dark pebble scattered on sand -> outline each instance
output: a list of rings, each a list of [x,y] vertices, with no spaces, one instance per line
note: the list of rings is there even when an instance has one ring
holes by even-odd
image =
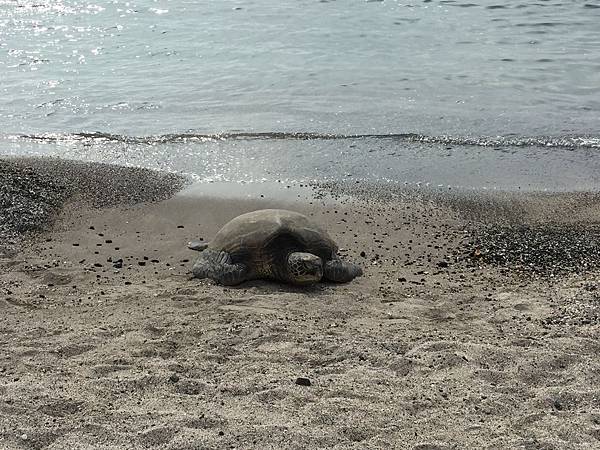
[[[311,382],[308,378],[302,377],[298,377],[295,382],[295,384],[302,386],[311,386]]]
[[[484,227],[475,233],[475,238],[470,244],[472,249],[467,252],[470,258],[475,264],[484,263],[513,269],[524,274],[528,273],[542,276],[556,276],[567,273],[583,273],[597,268],[600,264],[600,226],[567,224],[569,225],[545,224],[532,226],[490,226]]]

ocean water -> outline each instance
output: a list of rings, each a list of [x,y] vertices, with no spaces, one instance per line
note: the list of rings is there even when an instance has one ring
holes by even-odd
[[[600,0],[421,0],[417,1],[285,0],[156,1],[0,0],[0,153],[15,155],[49,155],[188,172],[198,179],[224,181],[351,179],[430,185],[540,190],[597,190],[600,185]]]

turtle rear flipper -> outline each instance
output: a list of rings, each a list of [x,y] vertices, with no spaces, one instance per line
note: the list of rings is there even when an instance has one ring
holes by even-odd
[[[246,276],[248,272],[247,266],[239,263],[233,265],[230,255],[226,252],[217,252],[210,250],[202,253],[195,263],[192,269],[194,277],[202,279],[205,278],[210,278],[223,285],[236,285],[241,283],[246,280]]]
[[[337,257],[327,262],[324,267],[324,278],[330,281],[342,283],[348,282],[363,274],[362,269],[358,266],[352,263],[343,261]]]
[[[209,243],[201,241],[190,241],[187,246],[188,246],[188,249],[196,251],[203,251],[208,247]]]

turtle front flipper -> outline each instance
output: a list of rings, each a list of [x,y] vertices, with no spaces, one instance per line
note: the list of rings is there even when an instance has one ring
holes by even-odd
[[[324,278],[330,281],[342,283],[348,282],[363,274],[362,270],[358,265],[348,262],[343,261],[337,257],[335,257],[327,262],[324,267]]]
[[[194,277],[202,279],[205,278],[210,278],[223,285],[236,285],[241,283],[247,279],[248,269],[246,265],[238,263],[233,265],[229,253],[220,251],[209,250],[205,250],[196,261],[193,266],[192,270]]]
[[[209,242],[197,241],[190,241],[188,244],[188,249],[196,251],[203,251],[209,246]]]

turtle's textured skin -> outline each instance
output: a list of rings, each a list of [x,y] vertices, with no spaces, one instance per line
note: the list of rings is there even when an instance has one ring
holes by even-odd
[[[234,285],[248,280],[259,279],[271,279],[296,284],[310,284],[324,279],[337,282],[347,282],[362,274],[361,268],[351,263],[342,261],[337,254],[338,248],[327,232],[314,223],[307,217],[297,212],[275,209],[266,209],[243,214],[226,223],[209,244],[190,243],[190,248],[202,252],[191,270],[196,278],[211,278],[224,285]]]

